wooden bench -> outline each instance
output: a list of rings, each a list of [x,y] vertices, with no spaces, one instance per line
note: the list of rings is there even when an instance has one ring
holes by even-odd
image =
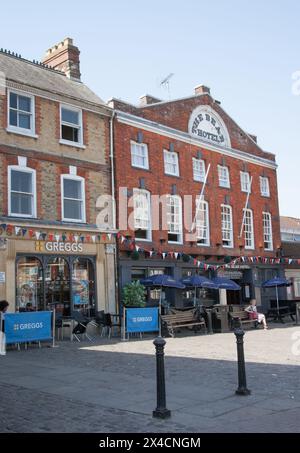
[[[163,315],[161,317],[162,323],[167,329],[169,334],[173,337],[175,336],[175,330],[180,328],[187,327],[192,327],[194,328],[199,325],[201,329],[203,326],[206,331],[206,324],[203,318],[200,318],[198,314],[195,310],[190,310],[188,311],[184,311],[182,312],[176,311],[171,314]],[[196,329],[194,329],[194,330],[196,334]]]
[[[243,309],[239,310],[234,309],[236,310],[229,312],[229,315],[231,319],[231,328],[233,328],[235,319],[236,320],[237,318],[238,320],[242,326],[245,325],[251,325],[255,328],[257,328],[258,324],[258,323],[257,319],[250,319],[249,317],[249,313]]]

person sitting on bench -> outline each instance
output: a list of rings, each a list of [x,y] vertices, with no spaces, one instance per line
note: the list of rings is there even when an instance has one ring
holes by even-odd
[[[250,305],[246,308],[245,309],[246,312],[248,312],[250,320],[251,319],[257,319],[257,322],[263,324],[264,329],[267,329],[268,327],[266,321],[265,315],[257,312],[256,301],[257,300],[253,299],[250,301]]]

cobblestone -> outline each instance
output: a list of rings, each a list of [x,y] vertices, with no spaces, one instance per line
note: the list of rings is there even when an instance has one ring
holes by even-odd
[[[156,401],[155,362],[153,339],[134,340],[125,343],[115,339],[110,341],[101,338],[91,343],[80,343],[60,342],[57,348],[44,347],[40,349],[33,347],[26,351],[9,350],[6,356],[0,356],[0,420],[1,432],[158,432],[300,432],[298,420],[300,416],[300,386],[299,375],[300,355],[291,348],[295,343],[292,336],[300,328],[288,326],[267,331],[248,331],[245,336],[245,349],[248,386],[253,392],[248,398],[234,395],[237,384],[237,372],[235,339],[233,333],[209,336],[197,335],[167,339],[166,354],[166,371],[167,405],[172,412],[172,418],[164,421],[151,418]]]

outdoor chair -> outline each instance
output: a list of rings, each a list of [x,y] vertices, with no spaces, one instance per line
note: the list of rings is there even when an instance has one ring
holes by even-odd
[[[111,338],[112,329],[115,328],[121,329],[121,325],[120,316],[115,314],[105,313],[104,318],[105,316],[105,327],[108,331],[108,338]]]
[[[73,316],[73,318],[77,323],[72,332],[72,333],[78,342],[80,342],[79,334],[85,337],[90,341],[92,341],[92,339],[87,333],[87,326],[91,321],[85,317],[84,317],[82,313],[78,311],[74,311]]]

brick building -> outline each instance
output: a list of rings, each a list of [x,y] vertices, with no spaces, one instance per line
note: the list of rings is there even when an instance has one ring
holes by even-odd
[[[267,304],[259,287],[260,282],[282,271],[276,263],[271,266],[254,257],[276,257],[281,244],[280,233],[275,155],[262,150],[257,143],[256,137],[244,132],[211,95],[209,88],[201,85],[195,89],[194,95],[179,100],[161,101],[149,95],[142,96],[139,107],[113,98],[108,105],[115,109],[114,137],[116,185],[119,189],[116,194],[118,209],[118,227],[121,231],[119,253],[119,277],[120,289],[126,282],[159,272],[166,272],[178,278],[195,273],[224,275],[236,280],[242,285],[242,302],[256,297],[258,304]],[[126,204],[126,197],[130,200],[128,212],[132,219],[132,225],[122,225],[120,213]],[[165,205],[161,204],[158,215],[153,195],[166,195]],[[192,196],[190,222],[186,222],[186,195]],[[227,291],[227,303],[238,303],[239,294]],[[182,296],[167,292],[167,297],[172,303],[181,304]],[[240,260],[229,268],[216,268],[222,264],[231,263],[235,258]],[[218,299],[216,294],[203,294],[203,297]],[[220,301],[225,303],[226,295],[221,290]],[[189,234],[191,229],[196,233],[192,238]],[[185,298],[191,298],[190,292],[186,292]],[[152,224],[155,216],[156,229]]]
[[[79,51],[70,38],[49,49],[42,63],[28,61],[16,54],[1,50],[0,55],[0,224],[0,297],[9,300],[11,311],[29,308],[48,309],[54,306],[65,314],[70,314],[74,309],[115,311],[115,238],[113,221],[110,225],[96,226],[98,211],[95,205],[99,196],[111,194],[112,187],[110,154],[111,110],[80,79]]]
[[[290,217],[282,216],[280,217],[281,237],[282,245],[281,256],[284,261],[285,277],[291,281],[292,285],[286,288],[287,296],[288,299],[296,300],[300,300],[300,219]],[[282,290],[283,294],[284,290]]]

